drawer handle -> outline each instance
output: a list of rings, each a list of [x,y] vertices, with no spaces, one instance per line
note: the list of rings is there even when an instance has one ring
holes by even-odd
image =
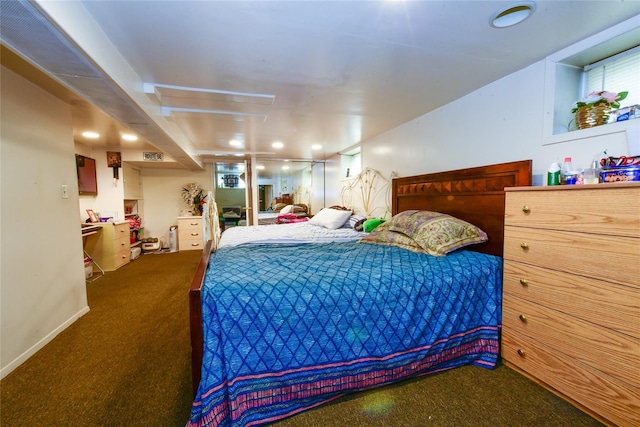
[[[191,233],[191,236],[197,236],[200,234],[198,233]]]
[[[521,285],[526,286],[528,285],[528,281],[526,279],[522,278],[519,281]]]
[[[196,247],[200,245],[199,243],[192,243],[191,245],[192,247]]]
[[[524,213],[528,213],[530,212],[530,208],[526,205],[525,204],[522,208],[522,210]]]
[[[517,352],[520,357],[524,357],[525,355],[525,351],[522,349],[518,349]]]
[[[529,248],[528,244],[525,242],[524,242],[520,244],[520,247],[525,250]]]
[[[127,243],[121,242],[121,246],[125,246],[126,244]]]
[[[196,222],[197,223],[190,223],[191,226],[196,226],[200,225],[200,224]]]
[[[521,314],[520,313],[519,318],[522,322],[526,322],[527,320],[526,316],[523,314]]]

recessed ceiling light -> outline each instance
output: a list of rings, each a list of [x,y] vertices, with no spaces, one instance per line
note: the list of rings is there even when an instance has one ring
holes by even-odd
[[[95,139],[100,137],[100,134],[96,132],[90,131],[86,131],[82,133],[82,136],[87,137],[85,138]]]
[[[283,148],[284,146],[285,145],[281,142],[274,142],[272,145],[273,148]]]
[[[318,144],[315,144],[311,146],[312,150],[318,150],[322,149],[322,145]]]
[[[283,166],[282,165],[282,170],[288,170],[290,167],[287,165]]]
[[[240,147],[242,146],[242,142],[239,140],[234,139],[229,142],[230,145],[236,147]]]
[[[532,1],[518,1],[507,6],[495,12],[490,19],[490,25],[495,28],[503,28],[512,26],[522,22],[528,18],[536,10],[536,4]]]
[[[264,170],[265,168],[265,166],[263,165],[258,165],[257,164],[256,169],[260,170]]]
[[[136,135],[132,134],[122,134],[121,136],[123,140],[130,141],[135,141],[139,138]]]

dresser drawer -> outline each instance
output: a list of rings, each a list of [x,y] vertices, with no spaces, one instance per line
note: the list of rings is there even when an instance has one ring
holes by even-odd
[[[593,278],[634,286],[640,286],[640,252],[640,239],[582,233],[574,233],[550,230],[535,229],[507,226],[505,230],[504,243],[504,258],[510,260],[536,265],[552,269],[565,271]]]
[[[502,333],[501,350],[502,357],[511,364],[519,368],[602,417],[620,426],[640,426],[640,389],[579,362],[567,357],[561,353],[553,350],[538,342],[506,328]]]
[[[536,304],[520,299],[509,294],[503,294],[503,330],[518,332],[544,344],[551,348],[601,371],[629,383],[635,387],[640,387],[640,340],[635,338]]]
[[[192,218],[180,218],[178,221],[178,230],[202,230],[202,218],[198,217],[194,217]]]
[[[505,205],[505,225],[573,231],[622,236],[640,237],[640,199],[637,186],[632,185],[625,187],[607,188],[605,193],[599,188],[567,188],[563,191],[531,191],[509,192]],[[606,196],[606,200],[601,199]]]
[[[130,231],[129,224],[128,222],[120,224],[114,225],[114,240],[117,240],[123,237],[127,238],[128,239],[130,235]]]
[[[178,235],[179,239],[180,242],[188,240],[202,240],[202,230],[200,229],[180,229],[179,227],[178,231]]]
[[[539,267],[509,260],[505,260],[503,286],[504,292],[521,298],[615,330],[635,337],[640,339],[640,288],[635,288]]]
[[[124,228],[119,227],[115,229],[114,254],[114,268],[118,268],[130,261],[131,254],[130,251],[130,240],[128,224],[127,226],[126,223]],[[121,234],[121,230],[125,230],[127,234]]]
[[[118,251],[114,254],[114,268],[118,268],[126,264],[130,261],[131,257],[130,247],[125,249],[122,249]]]
[[[202,250],[204,247],[202,239],[180,239],[179,242],[179,250],[183,251],[188,250]]]

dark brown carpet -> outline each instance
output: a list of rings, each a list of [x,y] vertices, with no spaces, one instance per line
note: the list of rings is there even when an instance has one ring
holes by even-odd
[[[147,255],[87,285],[90,311],[1,382],[0,425],[5,426],[184,426],[189,416],[191,403],[187,289],[200,256],[197,250],[179,253]],[[306,427],[359,426],[376,427],[439,426],[600,426],[596,421],[510,369],[502,366],[492,371],[474,367],[465,367],[367,392],[359,393],[277,423],[278,427]]]

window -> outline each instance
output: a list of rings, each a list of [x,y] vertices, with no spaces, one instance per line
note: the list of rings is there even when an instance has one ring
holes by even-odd
[[[584,83],[583,96],[594,91],[601,91],[606,90],[612,92],[616,92],[629,91],[628,96],[622,101],[621,106],[622,107],[640,104],[640,46],[636,47],[584,67],[583,78]]]
[[[637,18],[632,18],[551,55],[545,59],[545,73],[543,131],[543,145],[559,143],[574,140],[623,132],[628,128],[638,126],[639,119],[631,120],[585,129],[575,130],[575,116],[571,111],[573,104],[594,90],[620,91],[624,90],[630,93],[622,103],[622,107],[639,103],[636,97],[640,96],[640,83],[637,76],[638,65],[640,61],[638,57],[640,34]],[[629,83],[623,79],[627,73],[634,74],[635,81]],[[605,76],[597,74],[604,69]]]
[[[342,157],[341,159],[343,176],[349,178],[353,177],[359,174],[362,170],[362,165],[361,148],[359,145],[349,149],[340,153]]]
[[[233,188],[242,189],[246,188],[245,175],[245,165],[242,163],[235,164],[231,163],[216,163],[216,183],[218,188]]]

